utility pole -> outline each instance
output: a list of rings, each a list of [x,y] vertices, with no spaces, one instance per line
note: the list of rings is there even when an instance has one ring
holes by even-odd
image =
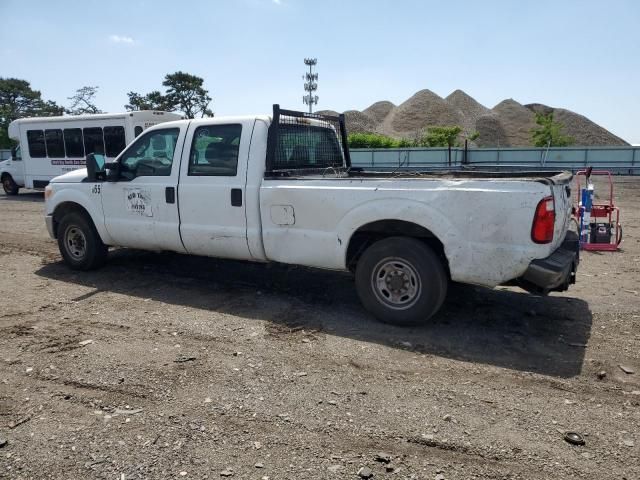
[[[313,72],[313,68],[317,63],[317,58],[305,58],[304,63],[309,67],[309,71],[302,78],[307,80],[304,84],[304,88],[307,93],[303,97],[303,103],[309,105],[309,113],[313,113],[312,112],[313,105],[318,103],[318,96],[314,94],[318,87],[317,82],[318,78],[318,74]]]

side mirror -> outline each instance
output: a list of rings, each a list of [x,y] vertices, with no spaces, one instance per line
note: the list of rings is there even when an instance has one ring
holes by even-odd
[[[16,158],[17,154],[17,147],[15,146],[11,148],[11,156],[14,160]]]
[[[120,164],[117,162],[108,162],[104,165],[107,171],[106,180],[110,182],[117,182],[120,178]]]
[[[91,153],[86,156],[87,177],[90,182],[94,182],[98,180],[104,180],[105,176],[105,159],[104,155]]]

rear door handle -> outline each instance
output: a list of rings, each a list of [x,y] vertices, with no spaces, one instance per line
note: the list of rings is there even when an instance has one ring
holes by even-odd
[[[165,190],[165,197],[166,203],[170,204],[174,204],[175,202],[175,188],[173,187],[166,187]]]
[[[238,188],[233,188],[231,191],[231,205],[235,207],[241,207],[242,205],[242,190]]]

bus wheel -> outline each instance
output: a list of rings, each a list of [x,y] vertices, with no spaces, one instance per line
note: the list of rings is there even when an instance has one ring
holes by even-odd
[[[7,173],[2,179],[2,183],[4,191],[7,195],[17,195],[19,191],[19,186],[15,182],[12,177]]]

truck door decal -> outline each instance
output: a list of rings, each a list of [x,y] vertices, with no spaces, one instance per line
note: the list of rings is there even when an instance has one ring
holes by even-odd
[[[153,217],[153,213],[151,199],[151,191],[140,188],[125,188],[124,191],[126,208],[129,214],[149,217]]]

